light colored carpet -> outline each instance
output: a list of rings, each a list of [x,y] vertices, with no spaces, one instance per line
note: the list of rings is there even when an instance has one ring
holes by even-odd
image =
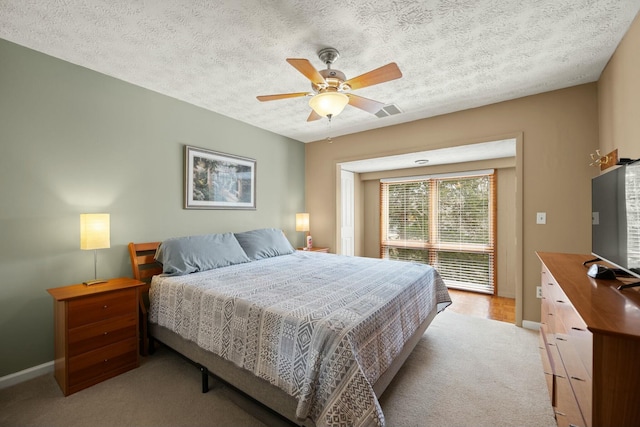
[[[490,427],[509,426],[556,427],[555,420],[539,355],[538,332],[517,327],[512,324],[458,314],[450,311],[446,311],[438,315],[390,386],[381,397],[380,401],[388,426],[459,426]]]
[[[445,311],[437,316],[404,366],[380,400],[388,427],[433,426],[517,426],[556,427],[537,348],[537,333],[505,323]],[[219,383],[211,380],[212,388],[207,394],[200,393],[200,373],[195,367],[164,347],[154,355],[143,359],[139,368],[65,398],[50,374],[0,391],[0,426],[241,426],[286,425],[283,421]]]

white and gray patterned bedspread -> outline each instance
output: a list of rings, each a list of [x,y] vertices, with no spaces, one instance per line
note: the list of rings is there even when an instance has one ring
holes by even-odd
[[[304,420],[308,415],[319,426],[347,425],[351,426],[384,425],[384,417],[372,386],[401,350],[404,344],[435,306],[442,310],[451,301],[439,274],[430,266],[403,262],[298,251],[292,254],[176,277],[157,276],[153,278],[150,293],[150,321],[165,327],[270,382],[298,400],[297,416]]]

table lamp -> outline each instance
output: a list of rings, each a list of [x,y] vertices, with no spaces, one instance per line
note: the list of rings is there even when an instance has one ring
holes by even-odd
[[[306,232],[306,250],[310,250],[312,247],[312,239],[309,233],[310,228],[309,225],[309,213],[296,213],[296,231],[301,231]]]
[[[83,250],[94,250],[94,280],[82,282],[86,285],[92,285],[105,282],[107,280],[97,279],[97,249],[110,248],[110,214],[80,214],[80,248]]]

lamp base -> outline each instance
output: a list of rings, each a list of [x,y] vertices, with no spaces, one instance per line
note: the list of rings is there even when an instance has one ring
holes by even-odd
[[[97,279],[93,280],[83,282],[83,284],[89,286],[98,284],[103,283],[107,283],[107,280]]]

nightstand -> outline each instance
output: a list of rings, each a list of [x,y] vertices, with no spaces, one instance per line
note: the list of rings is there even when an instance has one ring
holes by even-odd
[[[65,396],[66,396],[139,366],[138,344],[139,336],[139,290],[146,283],[130,278],[117,278],[109,280],[105,283],[88,286],[81,284],[49,289],[47,291],[54,299],[55,347],[54,375]]]
[[[297,248],[297,250],[304,251],[318,252],[329,253],[329,248],[327,247],[312,247],[311,249],[301,248]]]

